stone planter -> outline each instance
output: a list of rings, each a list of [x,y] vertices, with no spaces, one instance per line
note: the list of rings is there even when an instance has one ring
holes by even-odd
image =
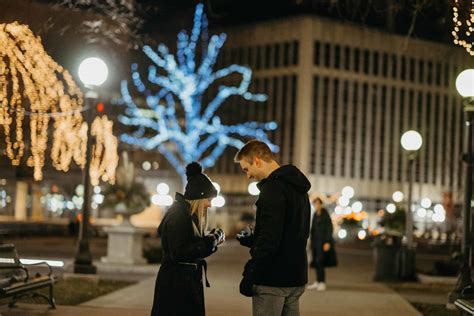
[[[108,235],[107,257],[101,257],[101,261],[106,263],[134,265],[139,264],[146,264],[146,260],[143,256],[143,236],[148,230],[134,227],[131,225],[122,225],[110,227],[106,227],[104,230]]]

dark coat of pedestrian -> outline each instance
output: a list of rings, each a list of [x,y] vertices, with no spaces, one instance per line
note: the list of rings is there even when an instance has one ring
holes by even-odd
[[[315,207],[315,212],[312,220],[311,233],[312,266],[315,268],[317,281],[308,287],[308,289],[312,289],[325,290],[326,286],[325,273],[325,268],[337,266],[337,258],[335,248],[335,242],[333,236],[333,226],[331,218],[328,211],[322,207],[323,203],[320,198],[316,198],[313,203]]]
[[[201,316],[205,315],[203,279],[203,269],[206,276],[207,265],[204,259],[215,252],[219,244],[223,242],[225,237],[223,231],[219,229],[213,229],[209,235],[204,234],[207,218],[207,208],[210,204],[210,199],[216,196],[217,192],[209,178],[203,174],[199,164],[194,163],[187,166],[188,181],[184,195],[177,193],[174,202],[163,219],[158,229],[158,233],[161,238],[163,253],[162,263],[156,280],[153,306],[151,316],[183,316],[192,315]],[[205,277],[205,282],[208,287],[207,277]]]

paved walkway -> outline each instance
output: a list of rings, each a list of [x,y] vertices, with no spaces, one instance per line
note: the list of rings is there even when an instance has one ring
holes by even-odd
[[[301,315],[345,315],[349,314],[360,315],[382,315],[386,316],[397,315],[420,315],[409,303],[396,293],[382,284],[371,282],[373,269],[366,260],[355,253],[340,255],[340,267],[328,270],[328,288],[327,292],[306,291],[300,301]],[[241,277],[242,268],[248,257],[248,251],[231,240],[210,258],[208,266],[208,276],[212,287],[205,289],[207,315],[214,316],[251,315],[251,299],[244,297],[238,293],[238,287]],[[119,307],[136,309],[145,308],[149,310],[152,300],[155,277],[151,277],[135,285],[85,303],[81,306],[115,308]],[[310,280],[313,281],[314,277],[313,271],[310,271]]]
[[[306,291],[300,300],[301,316],[320,315],[367,315],[399,316],[420,315],[406,300],[383,284],[371,282],[373,267],[367,261],[367,255],[361,255],[356,251],[341,251],[339,258],[340,264],[338,268],[327,270],[328,290],[324,292]],[[40,315],[49,316],[129,316],[148,316],[152,302],[154,288],[155,276],[158,266],[154,267],[149,266],[143,271],[138,271],[149,276],[134,285],[95,299],[78,306],[59,306],[57,310],[50,310],[44,305],[35,305],[21,304],[17,309],[0,308],[0,316]],[[251,299],[244,297],[238,293],[238,286],[241,276],[242,268],[249,255],[248,250],[240,246],[234,241],[229,241],[214,255],[208,260],[208,276],[212,287],[205,290],[207,316],[234,316],[251,315]],[[114,272],[122,275],[133,272],[128,269],[119,269]],[[310,270],[310,281],[314,281],[314,272]],[[111,272],[109,267],[106,272]]]

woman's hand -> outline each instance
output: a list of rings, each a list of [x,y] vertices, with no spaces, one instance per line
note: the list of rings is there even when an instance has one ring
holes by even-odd
[[[329,251],[330,247],[331,247],[330,243],[324,243],[323,246],[323,251],[325,252]]]

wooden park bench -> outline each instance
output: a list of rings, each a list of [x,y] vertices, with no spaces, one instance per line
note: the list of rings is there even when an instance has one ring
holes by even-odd
[[[460,312],[460,315],[464,316],[465,315],[474,315],[474,302],[468,300],[462,299],[457,299],[454,303]]]
[[[12,244],[4,244],[0,246],[0,299],[12,297],[8,305],[10,307],[15,307],[18,299],[25,297],[41,297],[47,300],[53,310],[55,307],[55,301],[53,295],[53,286],[56,282],[56,278],[52,274],[51,266],[45,262],[41,262],[27,265],[21,263],[18,256],[15,246]],[[35,274],[33,277],[27,266],[37,266],[39,265],[45,265],[49,270],[47,275]],[[46,295],[36,291],[42,288],[49,288],[49,297]]]

